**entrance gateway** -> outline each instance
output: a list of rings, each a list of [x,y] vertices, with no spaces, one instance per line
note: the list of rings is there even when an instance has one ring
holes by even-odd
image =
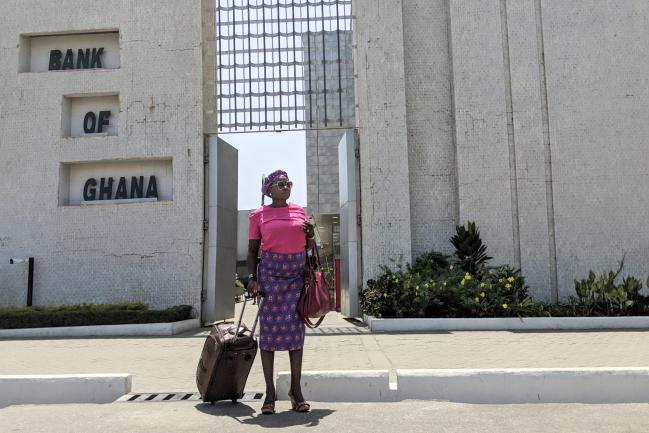
[[[228,0],[217,2],[216,45],[216,64],[217,126],[220,134],[306,130],[308,210],[318,229],[318,239],[331,287],[337,287],[336,307],[347,315],[358,316],[358,288],[360,284],[360,237],[358,195],[358,146],[355,132],[351,0],[286,1]],[[245,259],[247,248],[246,229],[239,227],[237,272],[241,275],[247,274]],[[239,225],[247,225],[247,212],[240,210]],[[210,295],[208,289],[206,304],[211,306]]]

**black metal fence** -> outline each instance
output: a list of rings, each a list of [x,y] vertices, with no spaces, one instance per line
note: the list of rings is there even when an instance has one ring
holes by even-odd
[[[344,82],[350,82],[352,72],[351,55],[341,55],[350,52],[352,21],[351,0],[217,0],[217,94],[218,128],[220,132],[301,129],[319,127],[344,127]],[[323,110],[318,119],[313,115]]]

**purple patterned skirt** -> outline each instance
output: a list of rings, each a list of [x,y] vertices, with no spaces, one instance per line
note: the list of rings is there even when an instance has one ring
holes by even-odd
[[[258,290],[263,291],[265,295],[260,309],[260,329],[259,346],[261,350],[270,351],[289,351],[302,349],[304,344],[305,326],[297,312],[297,304],[304,285],[304,276],[306,256],[305,252],[289,254],[276,253],[262,250],[258,273]]]

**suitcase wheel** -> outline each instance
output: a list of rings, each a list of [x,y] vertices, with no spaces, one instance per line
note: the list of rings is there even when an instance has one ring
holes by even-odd
[[[237,399],[235,398],[234,398],[231,400],[233,404],[236,404],[237,403]]]

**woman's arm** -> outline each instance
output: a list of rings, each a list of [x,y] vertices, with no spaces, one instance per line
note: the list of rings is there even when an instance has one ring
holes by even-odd
[[[254,240],[250,239],[249,242],[247,258],[247,266],[249,275],[252,275],[253,277],[249,279],[247,287],[249,295],[253,296],[256,295],[257,289],[257,279],[258,253],[260,248],[261,240]]]

